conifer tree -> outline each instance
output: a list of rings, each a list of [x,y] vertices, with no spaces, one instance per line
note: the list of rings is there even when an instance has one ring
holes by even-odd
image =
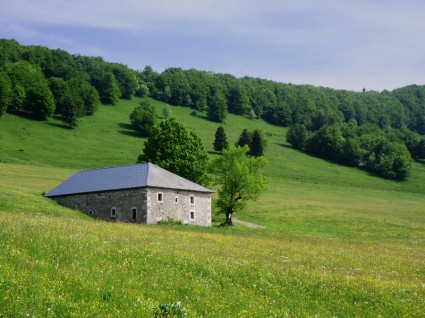
[[[215,136],[214,145],[213,143],[214,149],[214,150],[220,152],[221,154],[223,150],[228,148],[229,145],[228,144],[227,137],[225,133],[224,128],[221,126],[219,126],[216,131]]]
[[[246,145],[248,145],[248,147],[251,143],[251,135],[247,129],[244,129],[241,134],[236,144],[236,146],[242,147]]]
[[[251,141],[249,145],[250,149],[249,153],[248,153],[250,156],[257,157],[263,156],[264,154],[265,141],[262,132],[259,130],[254,130],[252,133],[251,137]]]

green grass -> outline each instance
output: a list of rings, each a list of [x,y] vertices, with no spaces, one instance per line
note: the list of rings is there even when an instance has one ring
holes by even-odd
[[[128,128],[128,115],[138,102],[121,100],[117,106],[104,106],[92,117],[82,118],[76,131],[61,128],[58,120],[39,122],[8,115],[0,119],[0,160],[6,163],[0,163],[0,317],[43,317],[48,316],[71,317],[150,317],[158,305],[180,301],[192,317],[421,317],[425,309],[425,167],[416,163],[412,176],[404,183],[380,179],[357,169],[336,165],[291,149],[284,142],[285,129],[269,125],[264,122],[230,115],[224,126],[230,142],[235,142],[243,128],[261,128],[268,136],[268,148],[266,153],[269,163],[266,173],[271,179],[270,188],[259,201],[250,204],[247,210],[239,215],[240,219],[264,225],[268,229],[232,228],[202,228],[176,225],[148,226],[102,222],[59,206],[42,195],[79,169],[134,163],[143,146],[143,139],[134,136]],[[190,115],[190,108],[172,107],[173,114],[202,137],[210,153],[217,124]],[[160,115],[163,103],[155,102]]]

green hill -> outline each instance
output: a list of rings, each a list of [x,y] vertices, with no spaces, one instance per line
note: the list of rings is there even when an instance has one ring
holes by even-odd
[[[284,142],[286,130],[260,121],[229,115],[224,126],[230,142],[235,142],[243,128],[263,130],[268,138],[267,156],[269,163],[266,173],[271,179],[270,188],[260,200],[250,205],[247,211],[235,217],[266,226],[266,229],[252,229],[239,226],[230,229],[215,227],[210,229],[182,226],[146,226],[110,223],[91,219],[80,213],[63,208],[41,195],[79,169],[134,163],[143,146],[143,139],[136,136],[130,128],[128,116],[139,100],[130,101],[121,101],[115,106],[103,106],[93,116],[81,118],[77,130],[63,128],[60,120],[34,121],[6,114],[0,121],[0,262],[0,316],[49,316],[90,317],[121,316],[136,317],[152,315],[158,305],[180,301],[187,309],[189,317],[297,317],[318,316],[359,317],[420,316],[425,310],[425,270],[425,166],[416,163],[411,176],[404,182],[386,181],[358,169],[337,165],[294,150]],[[172,113],[200,136],[210,153],[217,124],[206,120],[202,114],[192,117],[190,108],[172,107]],[[162,103],[153,101],[161,115]]]

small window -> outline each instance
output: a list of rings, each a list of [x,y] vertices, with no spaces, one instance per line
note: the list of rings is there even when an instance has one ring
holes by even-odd
[[[116,207],[112,207],[111,210],[111,218],[115,218],[116,216]]]
[[[176,196],[174,200],[175,203],[178,203],[178,197]]]
[[[195,196],[191,195],[190,198],[190,204],[193,205],[195,204]]]
[[[137,216],[137,208],[133,208],[131,209],[132,215],[132,219],[135,220],[136,220]]]
[[[158,202],[163,202],[163,193],[157,193],[157,198]]]
[[[190,219],[193,220],[195,219],[195,212],[194,211],[190,211]]]
[[[93,211],[91,210],[89,210],[89,215],[92,216],[93,215]]]

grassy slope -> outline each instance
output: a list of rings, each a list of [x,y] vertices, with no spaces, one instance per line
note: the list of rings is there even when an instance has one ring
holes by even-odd
[[[6,115],[0,122],[0,160],[9,164],[0,164],[0,316],[23,315],[47,316],[53,310],[57,315],[90,316],[149,315],[149,308],[158,304],[180,300],[193,316],[229,316],[254,317],[314,316],[418,316],[424,311],[425,249],[425,202],[424,167],[416,164],[413,176],[403,183],[385,181],[353,168],[342,167],[292,150],[283,144],[285,129],[230,115],[225,127],[230,142],[234,142],[243,128],[262,128],[269,136],[268,160],[270,164],[266,172],[271,178],[270,188],[261,200],[250,205],[240,218],[265,225],[270,230],[226,229],[214,228],[210,229],[138,226],[100,222],[63,208],[39,196],[73,173],[76,169],[133,163],[142,147],[142,140],[134,136],[128,128],[128,116],[137,101],[121,101],[117,106],[102,107],[93,117],[83,118],[77,130],[58,129],[59,121],[37,122]],[[189,115],[190,109],[173,107],[173,113],[201,136],[210,152],[217,124]]]

